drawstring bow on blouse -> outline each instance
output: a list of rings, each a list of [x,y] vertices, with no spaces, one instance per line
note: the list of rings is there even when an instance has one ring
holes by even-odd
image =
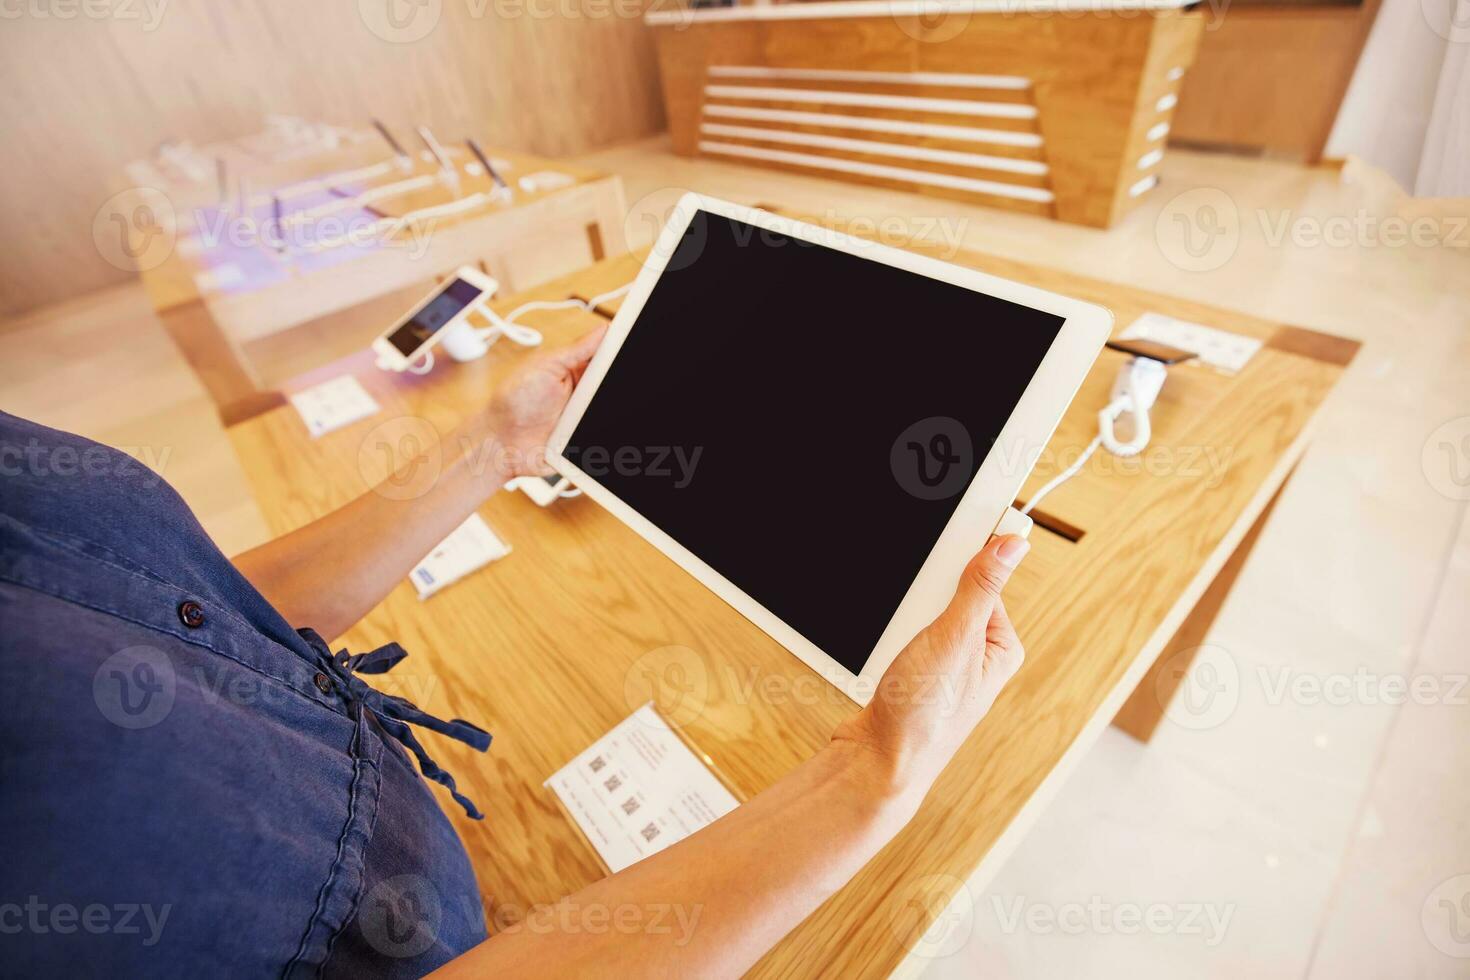
[[[491,741],[491,735],[472,723],[459,719],[445,721],[428,714],[405,699],[378,691],[363,681],[357,674],[385,674],[409,655],[397,642],[390,642],[367,653],[351,655],[344,649],[332,655],[324,641],[312,630],[303,628],[300,632],[323,658],[349,699],[372,712],[383,729],[414,755],[423,776],[445,786],[471,819],[483,820],[483,814],[472,801],[458,791],[454,778],[429,756],[409,726],[419,726],[453,738],[482,752],[486,751]]]

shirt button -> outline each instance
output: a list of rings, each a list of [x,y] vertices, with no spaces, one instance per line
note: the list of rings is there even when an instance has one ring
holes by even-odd
[[[316,686],[322,693],[327,694],[331,693],[332,687],[329,677],[324,672],[318,672],[313,679]]]
[[[178,614],[181,621],[184,625],[192,629],[197,629],[205,623],[205,617],[202,605],[195,600],[189,600],[182,603],[178,608]]]

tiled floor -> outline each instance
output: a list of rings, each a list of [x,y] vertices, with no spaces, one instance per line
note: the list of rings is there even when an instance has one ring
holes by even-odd
[[[895,237],[916,232],[1365,340],[1363,351],[1322,415],[1319,431],[1209,639],[1239,679],[1229,717],[1209,729],[1167,722],[1147,747],[1109,730],[990,886],[972,892],[968,942],[928,966],[927,977],[1470,977],[1470,688],[1470,524],[1470,230],[1459,223],[1470,203],[1433,209],[1420,237],[1448,240],[1434,245],[1395,244],[1394,196],[1370,175],[1176,152],[1165,161],[1162,184],[1118,227],[1106,232],[894,192],[669,155],[662,140],[592,154],[586,161],[625,175],[631,239],[647,240],[680,188],[875,221]],[[126,287],[0,327],[0,407],[109,441],[168,454],[165,470],[228,551],[259,540],[264,528],[202,393],[133,288]],[[1422,677],[1405,704],[1396,683]]]

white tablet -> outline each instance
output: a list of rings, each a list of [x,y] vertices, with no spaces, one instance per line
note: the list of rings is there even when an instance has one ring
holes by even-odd
[[[896,653],[945,607],[967,562],[983,545],[1010,504],[1109,334],[1113,316],[1101,307],[776,215],[691,194],[679,201],[552,436],[549,457],[556,469],[856,702],[865,704]]]

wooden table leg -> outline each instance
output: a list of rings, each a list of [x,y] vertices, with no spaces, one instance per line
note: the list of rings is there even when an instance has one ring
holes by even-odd
[[[1197,648],[1201,645],[1290,478],[1285,479],[1210,584],[1113,720],[1113,725],[1144,742],[1149,741],[1193,661]]]
[[[497,295],[504,296],[519,291],[520,287],[512,270],[508,254],[503,252],[485,254],[478,262],[479,268],[499,284]],[[439,280],[447,278],[447,274]]]
[[[605,178],[595,184],[594,220],[585,227],[594,262],[628,252],[624,223],[627,216],[625,199],[621,180],[617,178]]]
[[[223,423],[227,427],[281,404],[284,398],[277,392],[262,389],[259,378],[241,349],[217,324],[202,301],[194,300],[160,312],[159,319],[215,404]]]
[[[592,258],[595,263],[607,258],[600,225],[594,222],[587,225],[585,230],[587,235]]]

